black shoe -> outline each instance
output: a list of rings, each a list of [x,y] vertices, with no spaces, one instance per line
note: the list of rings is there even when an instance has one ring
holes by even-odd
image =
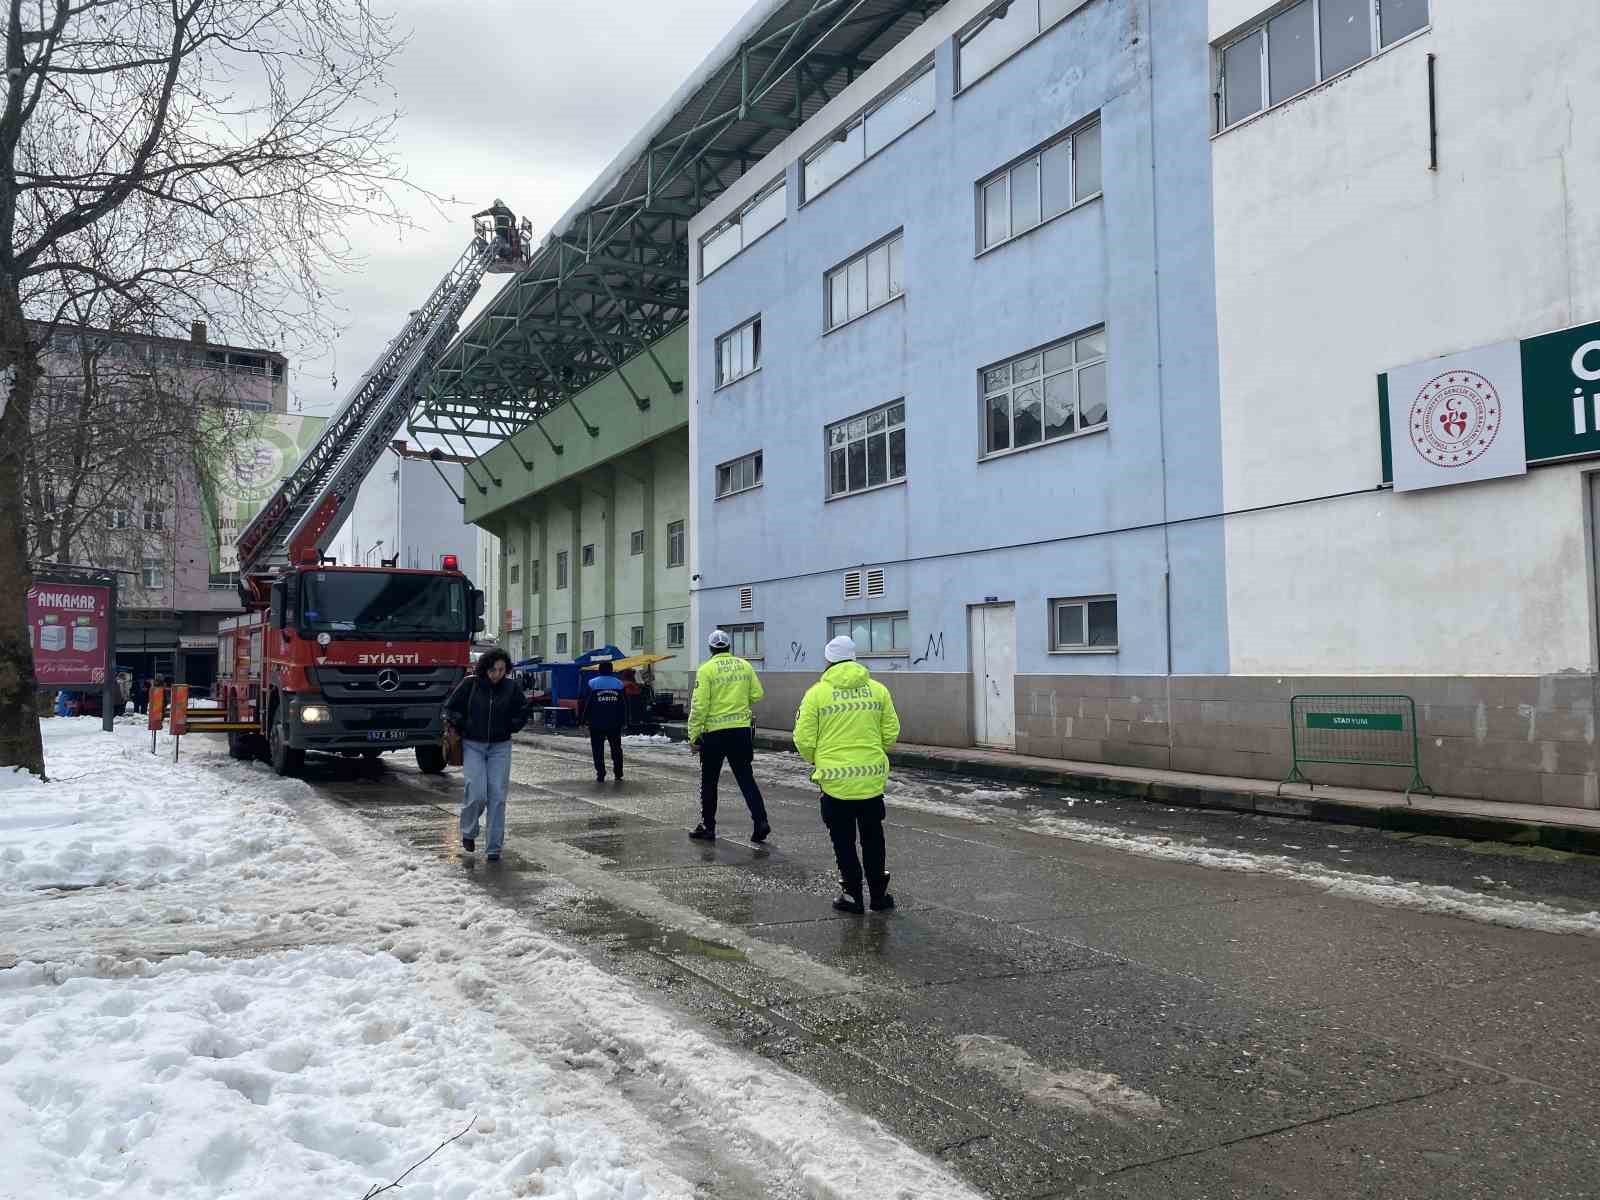
[[[832,906],[836,911],[858,915],[864,913],[865,909],[862,899],[861,888],[859,884],[852,888],[842,880],[839,881],[840,895],[833,901]]]
[[[751,835],[751,841],[758,843],[764,842],[770,833],[770,825],[764,822],[755,826]]]
[[[604,783],[606,779],[606,775],[602,772],[596,774],[596,783]]]
[[[475,851],[475,839],[463,837],[462,844],[464,850],[469,853]]]
[[[887,891],[890,875],[886,872],[875,886],[869,883],[870,901],[870,908],[874,911],[885,911],[894,909],[896,905],[894,897]]]
[[[622,782],[624,777],[621,772],[617,772],[614,777],[617,782]]]
[[[714,828],[708,828],[702,823],[689,833],[689,837],[695,840],[714,841],[716,837]]]
[[[500,861],[501,855],[497,852],[490,852],[486,857],[488,862],[496,862]]]

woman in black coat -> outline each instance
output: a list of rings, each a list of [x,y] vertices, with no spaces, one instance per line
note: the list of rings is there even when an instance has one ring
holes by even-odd
[[[460,818],[463,849],[473,853],[481,816],[487,808],[488,841],[487,856],[490,861],[499,860],[504,838],[506,796],[509,784],[512,735],[524,728],[527,718],[525,699],[512,671],[509,655],[498,647],[481,654],[474,672],[461,681],[444,706],[445,723],[461,739],[465,792]]]

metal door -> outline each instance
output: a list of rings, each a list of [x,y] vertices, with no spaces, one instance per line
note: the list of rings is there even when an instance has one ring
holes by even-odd
[[[969,611],[969,639],[972,680],[975,742],[981,746],[1005,749],[1015,749],[1015,717],[1014,682],[1016,662],[1015,617],[1014,604],[973,606]]]

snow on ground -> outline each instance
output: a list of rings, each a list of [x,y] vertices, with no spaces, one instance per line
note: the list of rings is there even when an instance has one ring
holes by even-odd
[[[1075,819],[1036,815],[1025,827],[1034,832],[1152,858],[1226,871],[1257,873],[1298,881],[1341,897],[1392,907],[1452,916],[1482,923],[1549,933],[1600,937],[1600,911],[1574,912],[1544,903],[1491,896],[1452,887],[1357,873],[1293,858],[1213,846],[1199,839],[1182,840],[1163,835],[1139,834]]]
[[[0,780],[0,986],[0,1197],[364,1196],[441,1147],[404,1180],[404,1195],[462,1200],[535,1195],[597,1200],[693,1196],[711,1168],[758,1181],[752,1194],[776,1197],[971,1197],[971,1193],[936,1165],[804,1081],[703,1034],[533,928],[444,863],[385,836],[373,823],[255,765],[231,761],[207,738],[189,737],[176,764],[165,736],[152,757],[146,732],[130,724],[104,735],[93,718],[43,722],[52,785],[13,775]]]

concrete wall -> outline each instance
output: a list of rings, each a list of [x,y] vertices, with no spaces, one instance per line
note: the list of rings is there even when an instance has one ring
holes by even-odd
[[[1203,12],[1191,4],[1095,0],[956,96],[954,35],[983,5],[951,3],[691,223],[691,246],[759,186],[786,171],[789,209],[782,224],[693,288],[690,331],[691,457],[696,518],[696,649],[714,624],[757,620],[765,625],[766,673],[818,671],[829,616],[907,610],[912,624],[912,652],[870,662],[908,694],[938,697],[920,738],[962,744],[970,739],[967,699],[944,682],[910,683],[919,674],[967,679],[967,608],[992,596],[1017,603],[1018,670],[1037,672],[1223,671],[1227,663],[1221,522],[1163,523],[1221,511],[1209,226],[1209,58]],[[1102,322],[1109,332],[1110,421],[1106,431],[982,461],[977,369]],[[1104,196],[981,256],[973,253],[976,181],[1097,112],[1102,126]],[[937,68],[935,113],[820,195],[800,205],[800,157],[928,53]],[[907,403],[906,484],[827,501],[823,434],[826,424],[902,397]],[[904,297],[832,333],[822,330],[824,272],[895,229],[904,229]],[[1049,597],[1116,594],[1122,647],[1113,655],[1051,655],[1047,630]],[[761,370],[718,391],[714,386],[714,338],[758,312],[764,325]],[[754,491],[714,500],[714,466],[756,448],[763,450],[765,483]],[[880,600],[844,601],[840,574],[857,565],[883,565],[887,592]],[[754,587],[754,609],[738,611],[739,587]]]
[[[1593,48],[1600,36],[1600,7],[1587,0],[1551,0],[1507,23],[1511,9],[1490,0],[1433,0],[1431,29],[1305,95],[1215,137],[1214,170],[1225,499],[1234,511],[1363,491],[1364,495],[1233,517],[1227,523],[1229,667],[1240,673],[1530,675],[1596,669],[1583,466],[1544,467],[1524,477],[1403,494],[1375,493],[1381,475],[1375,376],[1391,367],[1600,318],[1600,209],[1584,200],[1600,189],[1594,133],[1600,114]],[[1427,64],[1437,55],[1439,170],[1430,172]],[[1212,32],[1231,30],[1265,6],[1212,0]]]

